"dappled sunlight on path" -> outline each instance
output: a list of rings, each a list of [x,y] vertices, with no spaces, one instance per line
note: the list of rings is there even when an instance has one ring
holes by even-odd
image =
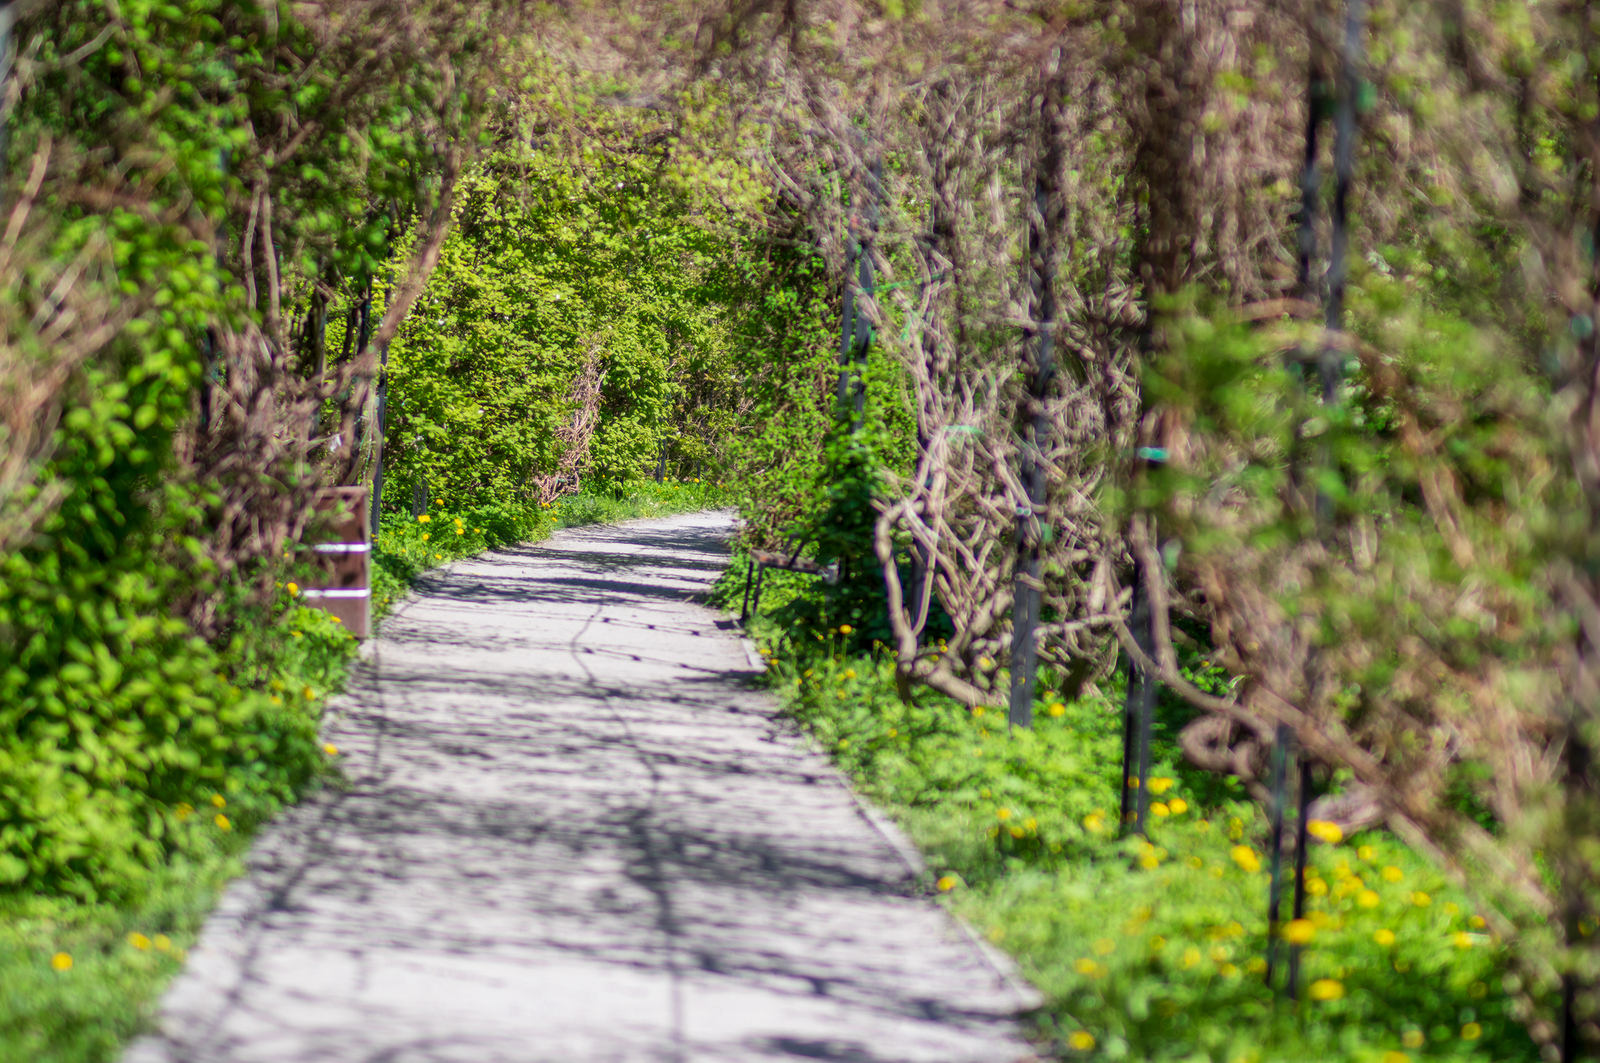
[[[835,1060],[859,1063],[1012,1063],[1029,1055],[1010,1018],[1027,995],[925,897],[887,836],[863,816],[833,769],[781,726],[731,625],[698,601],[726,562],[729,515],[701,515],[561,533],[544,544],[503,550],[435,572],[385,628],[372,663],[360,669],[328,730],[346,756],[347,789],[318,796],[262,832],[248,875],[231,889],[162,1009],[162,1035],[136,1044],[128,1063],[422,1063]]]

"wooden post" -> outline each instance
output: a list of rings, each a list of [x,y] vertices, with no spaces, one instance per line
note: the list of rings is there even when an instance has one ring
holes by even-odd
[[[341,486],[321,489],[313,497],[314,512],[336,514],[332,525],[318,533],[315,540],[308,544],[317,557],[317,575],[302,589],[301,596],[306,606],[322,609],[338,619],[356,637],[365,639],[371,636],[370,529],[367,487],[362,486]]]

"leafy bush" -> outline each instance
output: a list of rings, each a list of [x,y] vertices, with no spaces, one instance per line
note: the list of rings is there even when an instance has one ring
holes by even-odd
[[[92,642],[67,636],[65,662],[30,677],[28,643],[6,671],[0,719],[5,735],[0,752],[0,874],[8,885],[92,897],[125,893],[191,840],[184,819],[219,796],[230,804],[226,829],[255,822],[295,798],[323,760],[317,741],[318,700],[335,681],[354,642],[322,612],[295,607],[260,639],[282,646],[247,646],[242,635],[220,650],[188,634],[184,623],[127,607],[139,600],[138,584],[129,581],[127,596],[97,611],[82,609],[98,637]],[[251,689],[230,678],[248,651],[265,662],[262,689]]]

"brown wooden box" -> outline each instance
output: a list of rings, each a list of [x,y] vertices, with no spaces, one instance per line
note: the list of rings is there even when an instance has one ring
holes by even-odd
[[[339,619],[352,634],[363,640],[371,635],[370,536],[368,490],[365,486],[343,486],[320,489],[313,498],[313,509],[318,513],[337,512],[339,516],[330,528],[313,530],[305,542],[316,555],[316,576],[309,579],[301,594],[307,606],[323,609]]]

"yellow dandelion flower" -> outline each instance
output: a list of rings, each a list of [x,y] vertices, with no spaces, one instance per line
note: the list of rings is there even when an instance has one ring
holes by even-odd
[[[1482,1033],[1482,1028],[1480,1024],[1475,1022],[1469,1022],[1462,1027],[1460,1036],[1464,1040],[1472,1041],[1478,1039]]]
[[[1411,895],[1410,901],[1419,908],[1424,908],[1431,905],[1432,899],[1429,894],[1421,891],[1417,891]]]
[[[1232,817],[1229,821],[1228,833],[1231,840],[1238,840],[1242,837],[1244,828],[1242,820],[1237,817]]]
[[[1170,815],[1170,810],[1168,805],[1162,802],[1157,801],[1150,804],[1149,811],[1157,817],[1165,817]]]
[[[227,803],[225,798],[220,794],[214,794],[211,799],[211,803],[216,807],[220,809],[225,808]]]
[[[1193,825],[1194,829],[1200,832],[1207,832],[1211,827],[1209,820],[1203,819],[1195,821]]]
[[[1023,826],[1028,830],[1036,830],[1038,825],[1036,818],[1030,816],[1023,821]]]
[[[1019,839],[1025,836],[1027,832],[1022,826],[1014,825],[1009,828],[1009,833],[1015,838]]]
[[[1260,870],[1260,861],[1258,855],[1248,846],[1240,845],[1234,847],[1231,851],[1232,858],[1239,867],[1247,872],[1253,873]]]
[[[1140,857],[1139,862],[1140,866],[1147,870],[1154,870],[1160,866],[1160,858],[1153,853],[1148,853]]]
[[[1185,949],[1182,958],[1182,966],[1186,969],[1192,968],[1201,962],[1201,955],[1198,948],[1191,946]]]
[[[427,514],[421,514],[416,518],[419,523],[431,523],[431,517]]]
[[[1188,808],[1187,802],[1180,798],[1173,798],[1167,802],[1167,806],[1172,814],[1177,815],[1187,812]]]
[[[947,875],[938,879],[936,883],[937,888],[942,891],[950,891],[958,885],[958,879],[953,876]]]
[[[1329,888],[1325,880],[1318,878],[1310,878],[1306,883],[1306,892],[1313,896],[1322,896],[1328,893]]]
[[[439,559],[442,560],[442,554],[438,553],[434,554],[435,559]]]
[[[1102,817],[1093,813],[1084,817],[1082,821],[1084,828],[1093,833],[1098,833],[1104,829],[1104,821]]]
[[[1231,963],[1222,963],[1218,969],[1220,974],[1226,978],[1234,978],[1240,975],[1240,969],[1235,965]]]
[[[282,698],[277,695],[271,695],[269,699],[271,704],[276,706],[282,704]]]
[[[1337,824],[1328,821],[1318,820],[1310,820],[1307,824],[1307,832],[1322,841],[1331,844],[1337,844],[1343,840],[1343,831]]]
[[[459,536],[465,534],[465,528],[457,528],[455,533]]]
[[[171,940],[165,935],[158,934],[153,937],[152,944],[156,951],[165,953],[170,951],[172,947]]]
[[[429,541],[431,537],[431,533],[424,533],[421,538],[423,542]]]
[[[1410,1058],[1406,1053],[1394,1050],[1389,1050],[1382,1056],[1382,1063],[1411,1063]]]
[[[1152,951],[1159,951],[1165,947],[1167,943],[1167,939],[1160,935],[1155,935],[1150,939],[1149,944]]]
[[[58,952],[52,956],[50,963],[53,969],[63,972],[71,969],[73,965],[73,959],[70,954],[63,952]]]
[[[1480,916],[1476,915],[1471,915],[1468,920],[1468,925],[1476,929],[1482,929],[1486,924],[1485,920]]]
[[[1309,943],[1315,938],[1316,932],[1314,924],[1309,920],[1301,918],[1292,920],[1283,926],[1282,937],[1290,943],[1296,945],[1304,945]]]
[[[224,815],[218,812],[213,821],[218,828],[223,831],[227,831],[231,830],[231,821]]]
[[[997,819],[998,818],[1003,821],[1009,819],[1013,813],[1008,808],[1002,807],[996,810]]]
[[[182,802],[175,806],[175,814],[180,821],[184,820],[194,812],[193,806],[185,802]]]
[[[1202,858],[1192,855],[1186,859],[1185,863],[1192,869],[1198,870],[1204,867],[1204,862]]]
[[[1383,868],[1379,875],[1386,881],[1393,883],[1399,882],[1404,878],[1404,874],[1399,868],[1392,865],[1388,865]]]
[[[1426,1038],[1424,1032],[1420,1029],[1412,1027],[1403,1032],[1401,1040],[1403,1045],[1408,1048],[1419,1048],[1424,1045]]]
[[[847,669],[843,674],[843,678],[847,680],[852,680],[858,676],[854,669]]]
[[[890,728],[887,733],[888,737],[892,738],[897,737],[898,732],[896,728]]]
[[[838,629],[841,634],[848,635],[852,633],[854,629],[850,624],[841,624]]]
[[[1152,777],[1149,781],[1149,789],[1151,793],[1159,795],[1165,792],[1173,786],[1175,782],[1172,778]]]
[[[1257,956],[1248,961],[1246,968],[1250,973],[1255,974],[1263,973],[1266,969],[1266,962],[1263,957]]]
[[[342,623],[342,619],[336,616],[329,617],[332,622],[337,624]]]
[[[1066,709],[1065,705],[1061,703],[1051,703],[1047,710],[1048,714],[1052,717],[1060,717],[1065,713]]]
[[[291,596],[298,596],[299,592],[299,588],[297,584],[293,582],[289,582],[285,588]]]
[[[337,746],[331,743],[326,743],[323,747],[325,754],[332,756],[337,755],[339,751]]]
[[[1372,861],[1376,856],[1376,851],[1374,847],[1370,845],[1363,845],[1357,848],[1357,854],[1360,859],[1364,861]]]
[[[1068,1047],[1076,1051],[1090,1051],[1095,1047],[1096,1041],[1092,1034],[1084,1030],[1077,1030],[1068,1036],[1067,1041]]]
[[[316,700],[318,695],[314,689],[308,686],[302,690],[302,696],[307,700]]]
[[[1383,947],[1389,947],[1395,944],[1396,936],[1390,929],[1379,929],[1373,935],[1373,940],[1379,945]]]
[[[127,940],[130,945],[136,949],[143,951],[148,950],[151,945],[150,939],[141,933],[137,932],[132,932],[127,935]]]
[[[848,749],[850,744],[848,739],[841,739],[838,744],[838,748],[842,750]]]
[[[1319,979],[1312,982],[1308,989],[1308,994],[1313,1001],[1331,1001],[1340,999],[1345,996],[1346,991],[1343,983],[1333,979]]]
[[[1356,901],[1359,906],[1365,908],[1372,908],[1379,905],[1381,898],[1376,892],[1370,889],[1363,889],[1357,894]]]
[[[1474,941],[1472,935],[1466,932],[1459,932],[1453,935],[1452,940],[1453,944],[1459,949],[1469,949],[1473,947]]]

